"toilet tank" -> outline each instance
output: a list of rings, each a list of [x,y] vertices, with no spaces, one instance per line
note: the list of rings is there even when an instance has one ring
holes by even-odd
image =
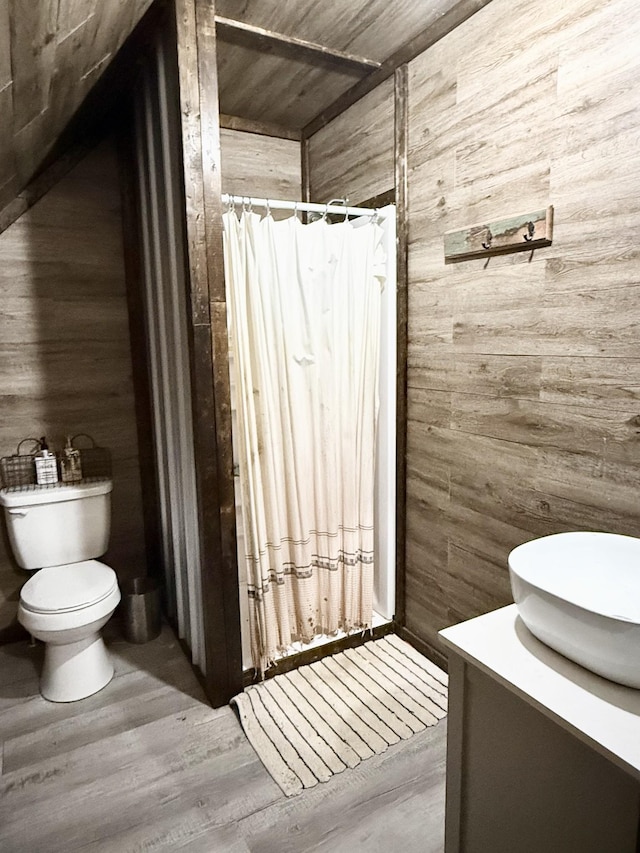
[[[15,559],[20,567],[31,570],[98,558],[107,551],[110,528],[110,496],[113,481],[106,479],[73,485],[63,484],[0,489],[0,503],[4,508],[9,538]]]

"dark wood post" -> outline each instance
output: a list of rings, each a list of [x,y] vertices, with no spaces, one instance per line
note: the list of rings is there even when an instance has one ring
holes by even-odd
[[[183,155],[186,221],[187,271],[196,478],[201,535],[203,612],[206,656],[206,688],[209,699],[217,708],[242,689],[242,673],[238,569],[237,565],[226,306],[223,261],[219,114],[216,57],[215,3],[210,0],[175,0],[175,12]]]

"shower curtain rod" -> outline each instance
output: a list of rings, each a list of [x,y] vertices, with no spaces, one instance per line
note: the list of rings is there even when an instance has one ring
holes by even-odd
[[[298,201],[276,200],[243,196],[239,196],[223,193],[221,197],[223,204],[231,205],[235,203],[244,205],[284,210],[298,210],[304,212],[333,213],[347,215],[374,215],[385,216],[381,212],[373,208],[353,207],[332,203],[322,204]]]

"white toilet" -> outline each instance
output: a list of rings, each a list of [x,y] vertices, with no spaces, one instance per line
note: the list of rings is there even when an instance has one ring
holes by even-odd
[[[9,537],[17,564],[26,570],[38,570],[22,587],[17,618],[30,634],[45,643],[44,665],[39,690],[44,698],[56,702],[70,702],[84,698],[102,689],[113,677],[113,667],[100,633],[121,599],[115,571],[95,559],[106,552],[109,538],[111,479],[73,485],[63,484],[0,489],[0,504],[4,505]]]

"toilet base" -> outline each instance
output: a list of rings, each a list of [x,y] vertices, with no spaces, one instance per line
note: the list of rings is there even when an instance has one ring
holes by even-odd
[[[40,693],[46,700],[54,702],[72,702],[88,697],[105,687],[113,677],[114,668],[100,633],[96,632],[78,641],[64,644],[45,643],[44,664],[40,682]]]

